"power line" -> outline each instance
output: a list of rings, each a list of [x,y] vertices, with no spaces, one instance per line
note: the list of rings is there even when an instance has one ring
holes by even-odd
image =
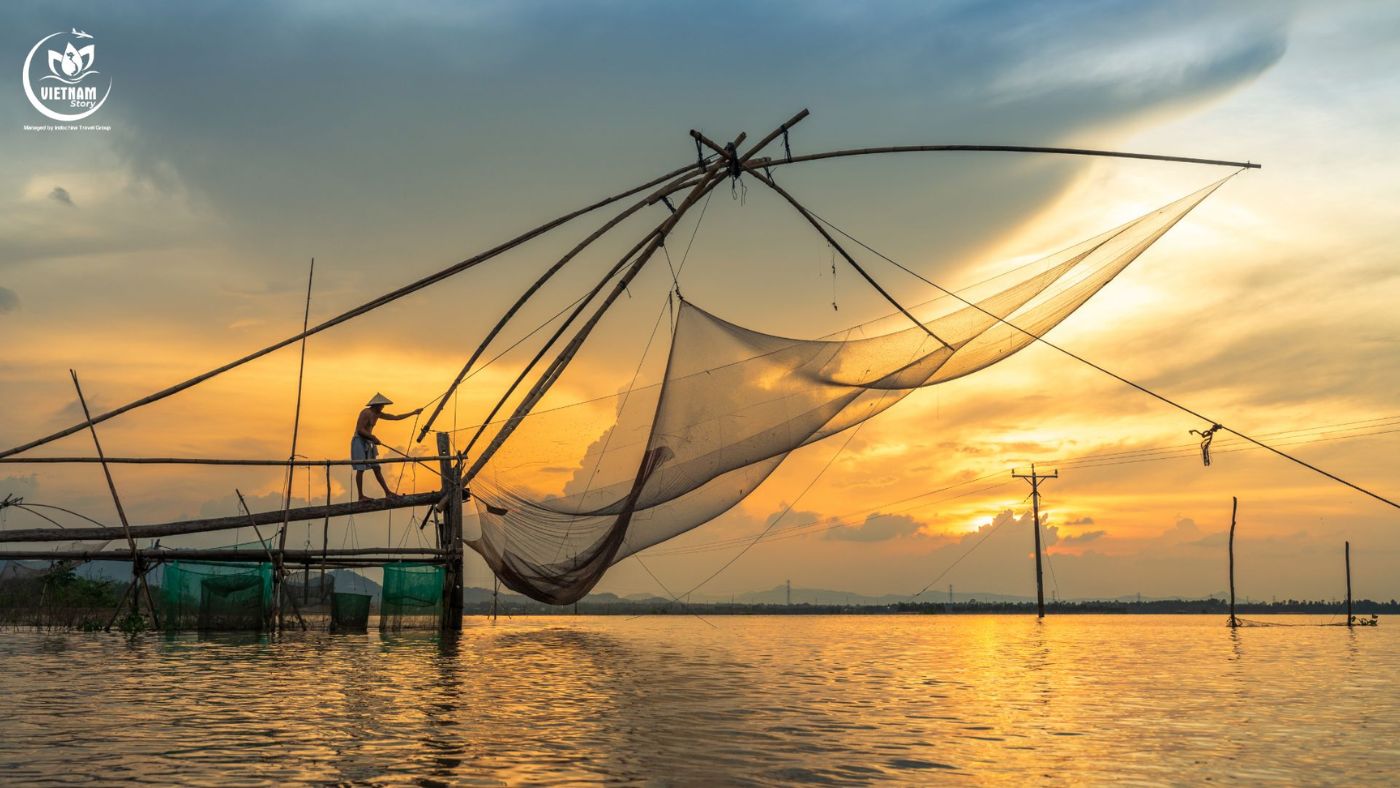
[[[814,213],[817,219],[856,244],[916,278],[1005,325],[1063,354],[1181,411],[1211,424],[1221,423],[1140,384],[1107,369],[1034,333],[1020,327],[951,291],[887,256],[843,230],[824,218]],[[1395,508],[1400,510],[1400,503],[1388,498],[1263,442],[1240,431],[1226,426],[1225,430],[1257,446]]]

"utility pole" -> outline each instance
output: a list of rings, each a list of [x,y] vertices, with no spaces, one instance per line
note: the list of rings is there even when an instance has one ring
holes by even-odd
[[[1038,618],[1044,618],[1045,614],[1043,587],[1042,553],[1040,533],[1039,503],[1040,497],[1039,484],[1044,480],[1058,478],[1058,470],[1049,475],[1040,475],[1036,471],[1032,463],[1030,475],[1018,474],[1013,471],[1013,477],[1027,480],[1031,487],[1031,494],[1033,505],[1033,525],[1036,560],[1036,578]]]
[[[1346,590],[1346,604],[1347,626],[1351,628],[1354,624],[1350,564],[1350,556],[1349,541],[1344,542],[1345,548]]]
[[[950,582],[948,589],[948,601],[949,605],[954,604],[954,586]]]

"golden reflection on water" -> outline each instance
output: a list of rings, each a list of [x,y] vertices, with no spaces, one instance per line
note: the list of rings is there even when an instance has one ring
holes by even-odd
[[[1299,627],[1228,631],[1217,616],[1065,616],[1042,621],[1020,616],[717,617],[716,628],[679,616],[518,618],[493,624],[473,618],[461,640],[441,640],[434,634],[255,637],[145,636],[131,643],[112,635],[1,632],[0,781],[139,780],[182,783],[381,782],[510,784],[596,781],[681,783],[920,782],[953,776],[985,782],[1130,780],[1157,784],[1208,781],[1383,782],[1400,769],[1400,640],[1393,626],[1369,630]]]

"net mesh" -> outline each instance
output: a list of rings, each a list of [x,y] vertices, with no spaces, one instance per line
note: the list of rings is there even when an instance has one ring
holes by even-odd
[[[1219,186],[1223,180],[1121,226],[960,293],[961,299],[945,296],[913,308],[923,327],[878,321],[818,340],[791,339],[744,329],[683,300],[679,310],[663,382],[574,408],[546,409],[500,428],[511,437],[473,480],[473,497],[481,524],[480,536],[469,541],[507,586],[542,602],[565,605],[583,597],[618,560],[696,527],[734,506],[770,475],[790,452],[849,428],[885,410],[916,389],[948,381],[985,368],[1021,350],[1073,313]],[[599,435],[597,418],[610,408],[612,426]]]
[[[395,631],[403,629],[430,628],[438,626],[441,609],[445,574],[444,567],[418,563],[387,564],[383,569],[383,582],[380,611],[380,630]]]
[[[336,592],[331,597],[330,631],[335,632],[363,632],[367,630],[372,597],[367,594]]]
[[[168,629],[239,630],[257,631],[264,628],[271,609],[273,573],[271,563],[239,564],[175,560],[164,564],[160,585],[161,624]]]

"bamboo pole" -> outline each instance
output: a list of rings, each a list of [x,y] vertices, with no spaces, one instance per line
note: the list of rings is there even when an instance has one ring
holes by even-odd
[[[265,550],[226,548],[138,548],[138,554],[149,562],[159,562],[169,560],[194,560],[214,562],[265,562],[269,559]],[[442,554],[435,548],[371,548],[332,549],[327,551],[288,549],[287,559],[298,562],[309,561],[315,563],[322,560],[333,562],[338,559],[375,559],[392,556],[396,560],[415,557],[438,558]],[[30,550],[0,551],[0,560],[60,560],[85,561],[121,560],[130,558],[130,551],[101,548],[50,551]]]
[[[139,582],[151,614],[154,627],[157,631],[160,627],[159,616],[150,592],[144,569],[130,525],[109,468],[103,461],[102,469],[130,550],[133,577],[132,582],[133,587]],[[70,369],[70,374],[93,441],[99,460],[103,459],[104,454],[75,370]],[[139,610],[139,601],[133,600],[132,608],[134,613]],[[119,606],[113,616],[120,615],[121,606]],[[112,628],[109,622],[107,629]]]
[[[499,410],[534,366],[611,279],[621,270],[626,270],[599,306],[548,366],[463,477],[468,482],[475,477],[559,377],[597,324],[659,246],[659,241],[681,215],[695,203],[696,190],[691,192],[684,203],[623,256],[560,326],[498,402],[466,447],[463,453],[469,453]],[[718,173],[721,162],[717,160],[706,173],[704,180],[694,188],[702,195],[715,187],[723,177]]]
[[[723,177],[722,167],[726,162],[721,157],[705,169],[703,176],[670,216],[654,231],[651,239],[591,317],[579,330],[523,399],[510,418],[464,476],[464,482],[469,483],[559,377],[602,317],[651,258],[679,219],[702,197],[715,187]],[[776,138],[809,114],[808,110],[804,109],[790,120],[771,132],[747,151],[736,163],[736,167],[741,167]],[[741,133],[732,144],[736,150],[747,136]]]
[[[292,509],[289,516],[292,521],[301,521],[331,517],[338,517],[427,505],[440,499],[441,493],[437,489],[429,492],[401,496],[397,498],[347,502],[338,504]],[[122,538],[126,532],[123,528],[109,527],[59,529],[44,528],[0,530],[0,543],[109,540]],[[138,539],[237,529],[248,525],[250,519],[240,516],[177,521],[159,524],[130,526],[129,531],[132,537]],[[250,517],[260,525],[280,523],[284,515],[282,510],[255,513]]]
[[[304,331],[201,374],[93,417],[54,433],[8,449],[0,451],[0,458],[11,456],[65,437],[129,411],[161,400],[259,358],[449,278],[493,258],[584,214],[658,185],[689,171],[700,169],[697,164],[689,164],[631,189],[600,200],[531,229],[503,243],[339,314]]]
[[[1234,544],[1237,516],[1238,498],[1232,496],[1232,512],[1228,543],[1229,588],[1230,592],[1229,620],[1228,625],[1232,628],[1236,628],[1240,625],[1236,613]]]
[[[439,400],[433,411],[420,429],[416,442],[422,442],[443,410],[448,400],[490,344],[532,296],[559,271],[586,248],[612,229],[644,207],[653,204],[658,199],[682,188],[692,182],[688,175],[674,180],[650,195],[634,203],[616,215],[572,248],[524,291],[498,320],[472,354]]]
[[[330,518],[327,514],[323,520],[322,559],[322,565],[320,575],[320,587],[322,599],[325,595],[325,572],[324,563],[328,547],[328,535]],[[332,496],[330,464],[328,462],[325,467],[326,487],[326,506],[329,510]]]
[[[1237,167],[1244,169],[1260,169],[1262,165],[1255,163],[1200,158],[1089,149],[1032,146],[967,145],[913,145],[909,146],[889,146],[846,149],[803,155],[782,159],[765,159],[750,165],[746,169],[781,166],[828,159],[880,154],[934,152],[996,152],[1029,153],[1118,158]]]
[[[284,493],[283,520],[278,533],[278,556],[274,562],[275,569],[274,580],[275,591],[273,599],[277,630],[283,627],[282,599],[286,592],[283,582],[287,574],[281,556],[285,550],[294,477],[295,466],[288,465]],[[293,424],[289,461],[295,460],[299,433],[307,339],[305,335],[309,324],[309,312],[311,301],[315,261],[313,256],[310,262],[305,302],[302,336],[300,350]],[[303,631],[307,628],[303,619],[302,624]]]
[[[418,463],[430,468],[426,463],[443,459],[438,456],[407,455],[400,452],[401,457],[379,458],[362,460],[346,459],[295,459],[291,460],[273,459],[193,458],[159,457],[105,457],[105,464],[190,465],[256,467],[268,466],[283,467],[297,467],[345,466],[359,464],[389,464]],[[63,456],[59,457],[11,457],[0,459],[0,464],[75,464],[102,463],[101,458]]]
[[[282,629],[280,602],[280,594],[285,593],[284,582],[286,574],[281,547],[276,556],[263,538],[256,522],[250,522],[259,544],[263,547],[267,560],[272,563],[274,575],[273,574],[274,596],[272,602],[272,608],[269,612],[270,624],[275,625],[277,632]],[[240,490],[235,489],[236,495],[245,514],[251,519],[251,512]],[[292,603],[293,609],[303,631],[307,631],[307,626],[296,605],[294,598],[288,598]]]
[[[471,451],[509,399],[554,345],[572,325],[575,320],[583,313],[587,306],[602,290],[626,265],[652,237],[657,230],[653,229],[649,234],[635,244],[620,259],[577,304],[571,312],[537,351],[521,370],[496,403],[463,449],[463,455],[469,455]],[[473,478],[479,469],[476,465],[467,474],[467,478]],[[505,425],[511,425],[508,418]]]

